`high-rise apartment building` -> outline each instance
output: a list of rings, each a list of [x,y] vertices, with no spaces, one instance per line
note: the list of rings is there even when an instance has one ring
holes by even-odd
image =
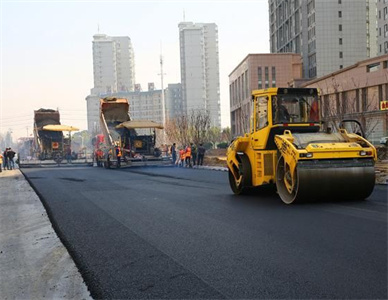
[[[303,58],[304,72],[304,78],[316,78],[351,65],[357,62],[377,55],[376,14],[376,0],[269,0],[270,44],[271,53],[292,52],[301,54]]]
[[[134,54],[130,38],[125,36],[123,37],[111,37],[104,34],[97,34],[93,36],[93,68],[94,86],[91,90],[91,95],[86,97],[87,104],[88,124],[88,131],[94,131],[98,130],[99,122],[99,101],[101,93],[107,95],[118,92],[128,92],[134,90],[135,77]]]
[[[387,54],[388,52],[388,0],[377,0],[377,21],[378,29],[377,27],[378,33],[377,32],[378,37],[377,40],[378,54],[380,55]]]
[[[182,87],[182,97],[184,105],[186,109],[186,113],[190,113],[190,111],[199,109],[209,111],[212,125],[217,127],[221,127],[220,102],[219,67],[218,38],[218,32],[217,25],[213,23],[201,23],[183,22],[179,24],[180,50],[181,81]]]
[[[94,82],[94,91],[98,93],[105,93],[125,91],[133,91],[135,78],[134,53],[131,42],[130,37],[110,37],[104,34],[97,34],[93,36],[93,60]]]

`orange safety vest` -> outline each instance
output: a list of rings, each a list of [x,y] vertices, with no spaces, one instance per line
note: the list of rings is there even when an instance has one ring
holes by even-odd
[[[122,155],[121,150],[122,149],[118,148],[118,153],[116,150],[117,156],[117,157],[121,157]]]
[[[191,147],[187,147],[186,150],[186,157],[192,158],[191,157]]]
[[[100,149],[98,149],[97,152],[97,156],[100,158],[104,157],[103,156],[103,151]]]
[[[180,159],[183,160],[185,159],[185,152],[183,149],[179,151],[180,155]]]

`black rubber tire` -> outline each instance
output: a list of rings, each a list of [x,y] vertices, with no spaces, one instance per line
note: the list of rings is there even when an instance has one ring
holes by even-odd
[[[296,201],[297,197],[297,193],[294,189],[293,193],[289,193],[285,185],[284,180],[284,160],[283,156],[280,156],[277,163],[276,168],[276,185],[278,193],[282,201],[286,204],[291,204]],[[298,186],[299,182],[297,182]]]
[[[154,153],[153,153],[155,157],[160,157],[162,153],[160,149],[159,148],[155,148],[154,151]]]
[[[239,170],[242,177],[242,179],[238,185],[237,184],[233,175],[231,171],[229,169],[229,180],[230,186],[234,194],[238,195],[246,193],[248,189],[252,186],[252,176],[251,165],[248,157],[245,154],[243,155],[238,156],[240,170]]]

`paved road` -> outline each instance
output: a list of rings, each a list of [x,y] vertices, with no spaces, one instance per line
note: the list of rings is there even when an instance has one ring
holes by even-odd
[[[382,298],[387,299],[387,186],[376,186],[374,193],[366,202],[323,202],[286,206],[273,191],[266,189],[258,190],[259,195],[233,196],[228,185],[226,172],[203,170],[166,168],[139,168],[116,170],[109,170],[87,167],[73,168],[44,168],[23,170],[42,198],[57,232],[74,259],[94,298],[206,298],[211,299],[236,298]]]

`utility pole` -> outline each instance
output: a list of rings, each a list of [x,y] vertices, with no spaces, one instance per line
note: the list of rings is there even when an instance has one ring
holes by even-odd
[[[162,119],[163,127],[167,126],[166,125],[166,117],[165,104],[164,89],[163,80],[163,76],[165,75],[163,72],[163,64],[162,47],[162,43],[161,46],[160,63],[161,73],[159,74],[161,77],[161,92],[162,110]],[[163,128],[163,144],[165,144],[166,140],[165,128],[164,130]]]

